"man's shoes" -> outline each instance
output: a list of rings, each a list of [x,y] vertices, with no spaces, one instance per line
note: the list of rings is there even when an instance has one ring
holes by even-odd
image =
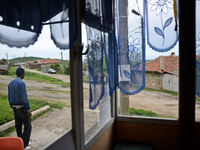
[[[30,146],[27,146],[23,149],[26,150],[30,150],[31,149]]]
[[[31,142],[29,142],[28,145],[29,147],[31,144]]]

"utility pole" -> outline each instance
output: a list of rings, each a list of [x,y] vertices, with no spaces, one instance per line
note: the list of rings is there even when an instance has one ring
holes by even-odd
[[[120,45],[121,45],[125,44],[124,41],[127,41],[126,43],[127,44],[123,50],[123,52],[120,53],[125,53],[125,55],[121,56],[121,65],[128,65],[129,63],[128,45],[128,19],[127,13],[128,5],[128,0],[120,0],[118,1],[119,11],[119,29],[120,41]],[[129,95],[125,94],[120,91],[120,114],[125,115],[129,115]],[[124,87],[126,91],[129,91],[129,82],[127,81],[121,81],[120,86],[123,84],[123,89]],[[122,51],[122,49],[120,49],[121,51]]]
[[[26,52],[24,52],[25,58],[25,63],[26,61]]]
[[[61,70],[62,74],[64,74],[63,69],[63,52],[61,50],[61,66],[62,72]]]
[[[7,63],[9,66],[8,54],[6,52]]]

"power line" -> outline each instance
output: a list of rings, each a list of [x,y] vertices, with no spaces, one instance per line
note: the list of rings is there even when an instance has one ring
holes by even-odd
[[[139,14],[141,14],[140,11],[139,7],[138,0],[136,0],[137,5]]]

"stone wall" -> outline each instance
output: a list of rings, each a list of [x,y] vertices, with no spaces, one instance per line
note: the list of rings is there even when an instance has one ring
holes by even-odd
[[[42,64],[41,67],[41,69],[45,69],[44,68],[47,70],[50,69],[50,65],[52,64]]]
[[[157,72],[145,72],[145,87],[147,87],[159,90],[162,89],[162,74],[161,74]]]

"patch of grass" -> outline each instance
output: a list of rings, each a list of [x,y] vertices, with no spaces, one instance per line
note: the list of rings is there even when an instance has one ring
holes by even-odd
[[[37,115],[38,116],[31,117],[31,121],[32,121],[42,116],[47,112],[50,110],[47,110],[43,112]]]
[[[145,86],[144,90],[152,92],[160,92],[172,95],[173,96],[178,96],[178,93],[176,92],[165,90],[158,90],[146,87]]]
[[[31,80],[39,82],[43,82],[50,83],[54,84],[61,85],[68,87],[70,86],[70,85],[69,81],[68,83],[63,82],[62,80],[51,77],[44,75],[36,73],[26,71],[25,74],[25,75],[24,79],[29,80]],[[12,76],[16,76],[16,71],[17,67],[15,67],[11,66],[9,71],[7,75]]]
[[[15,127],[12,127],[8,129],[8,130],[0,132],[0,137],[6,137],[10,135],[10,133],[14,132],[16,130]]]
[[[8,99],[8,97],[1,94],[0,95],[0,125],[4,125],[3,124],[10,121],[14,119],[13,111],[9,104]]]
[[[8,99],[8,97],[4,95],[0,94],[0,125],[2,125],[10,121],[14,120],[13,110],[12,109],[9,104]],[[66,104],[59,102],[52,102],[52,103],[45,101],[41,100],[29,99],[30,104],[31,108],[31,111],[33,111],[43,107],[47,105],[48,105],[52,108],[50,109],[63,109],[63,107],[66,107]]]
[[[83,82],[85,83],[89,83],[89,78],[83,77]]]
[[[39,82],[43,82],[55,84],[59,85],[68,86],[70,85],[70,83],[66,83],[59,79],[58,79],[44,75],[31,72],[26,71],[26,74],[24,79],[29,80],[33,80]]]
[[[59,102],[49,102],[41,100],[29,99],[29,100],[31,107],[31,111],[33,111],[40,108],[45,106],[48,105],[52,108],[50,109],[62,109],[67,106],[66,105],[66,104]]]
[[[137,109],[133,107],[130,107],[129,110],[130,115],[140,116],[151,117],[167,118],[177,119],[177,117],[167,116],[163,116],[156,113],[150,110],[148,111],[141,109]],[[120,107],[118,107],[118,114],[120,114]]]
[[[150,110],[151,111],[146,111],[142,109],[138,109],[131,107],[130,106],[129,111],[130,115],[144,116],[153,117],[158,117],[160,116],[156,113]]]
[[[99,114],[96,112],[92,112],[92,114]]]
[[[200,102],[200,97],[196,97],[196,101],[199,102]]]
[[[3,83],[0,83],[0,88],[8,88],[8,85]]]
[[[50,93],[59,93],[70,94],[70,91],[60,91],[48,90],[39,90],[42,91]]]
[[[7,75],[12,76],[16,76],[16,71],[17,67],[13,66],[10,66],[10,71],[9,69]]]

